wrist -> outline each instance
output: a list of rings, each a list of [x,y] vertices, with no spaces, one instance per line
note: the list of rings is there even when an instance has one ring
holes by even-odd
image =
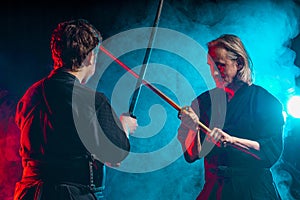
[[[190,125],[187,127],[188,129],[197,133],[200,129],[200,128],[198,124],[192,124],[194,125]]]
[[[126,123],[122,123],[122,126],[124,131],[127,138],[129,138],[129,128]]]
[[[230,144],[231,143],[232,144],[236,144],[237,142],[237,138],[233,136],[231,136]]]

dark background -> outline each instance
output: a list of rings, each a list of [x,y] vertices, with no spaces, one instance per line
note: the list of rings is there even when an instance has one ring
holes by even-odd
[[[116,33],[122,29],[115,22],[123,5],[128,5],[129,1],[108,0],[104,1],[89,1],[81,1],[77,3],[72,2],[54,1],[41,1],[37,3],[25,1],[6,1],[1,7],[1,22],[0,53],[1,59],[0,68],[2,72],[0,76],[0,87],[18,95],[21,95],[31,82],[39,79],[43,76],[49,73],[52,68],[52,63],[49,45],[50,41],[51,33],[58,23],[67,20],[79,18],[85,18],[95,25],[101,32],[104,39]],[[135,1],[140,2],[145,3],[142,1]]]

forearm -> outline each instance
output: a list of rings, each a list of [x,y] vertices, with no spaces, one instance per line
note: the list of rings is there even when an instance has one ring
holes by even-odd
[[[188,130],[186,137],[184,138],[179,139],[181,143],[182,149],[184,153],[185,160],[188,162],[193,162],[199,158],[199,156],[201,149],[201,145],[199,133],[192,130]]]
[[[260,151],[260,146],[259,142],[252,140],[241,138],[236,137],[229,134],[223,131],[222,129],[214,127],[209,134],[211,140],[214,141],[218,141],[224,144],[235,145],[233,146],[239,147],[246,150],[253,150]]]
[[[246,139],[235,137],[232,136],[232,141],[231,143],[245,149],[249,150],[253,149],[259,151],[260,151],[260,144],[256,141]]]

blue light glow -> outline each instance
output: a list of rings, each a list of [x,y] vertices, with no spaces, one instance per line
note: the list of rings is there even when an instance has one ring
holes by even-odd
[[[293,117],[296,118],[300,118],[300,96],[294,96],[290,98],[287,104],[288,113]]]

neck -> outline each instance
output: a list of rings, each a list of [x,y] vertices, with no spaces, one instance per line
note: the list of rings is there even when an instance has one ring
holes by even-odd
[[[78,71],[74,71],[68,70],[67,72],[73,75],[78,79],[80,83],[84,83],[84,80],[83,82],[85,75],[82,70]]]
[[[235,94],[238,90],[244,83],[241,81],[236,81],[238,80],[234,81],[225,87],[224,86],[224,91],[225,91],[228,97],[228,101],[229,101],[233,98]]]

